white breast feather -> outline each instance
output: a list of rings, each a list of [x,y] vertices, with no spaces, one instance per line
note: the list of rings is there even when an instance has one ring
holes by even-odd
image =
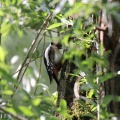
[[[49,54],[49,50],[51,46],[50,44],[46,49],[45,52],[45,57],[47,62],[47,66],[49,63],[49,59],[48,56],[49,58],[48,52]]]
[[[62,57],[62,55],[58,49],[57,51],[56,49],[55,54],[54,62],[57,63],[60,61],[61,61]]]

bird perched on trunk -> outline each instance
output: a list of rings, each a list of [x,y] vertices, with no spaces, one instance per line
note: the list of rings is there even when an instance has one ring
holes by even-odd
[[[51,42],[49,46],[45,49],[44,56],[44,61],[47,71],[50,81],[50,84],[52,82],[53,78],[54,78],[57,84],[58,85],[59,85],[58,76],[58,74],[62,66],[62,54],[61,54],[59,49],[63,48],[61,47],[63,46],[59,43],[57,44],[53,42]]]

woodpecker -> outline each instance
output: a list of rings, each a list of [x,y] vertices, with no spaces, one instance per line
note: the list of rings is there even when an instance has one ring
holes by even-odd
[[[59,50],[60,48],[61,50],[62,46],[60,43],[57,44],[53,42],[51,42],[49,46],[45,49],[44,54],[44,61],[47,71],[50,81],[50,84],[52,82],[53,78],[54,78],[57,84],[58,85],[59,85],[58,76],[58,74],[62,66],[62,61],[61,63],[62,59],[62,55]]]

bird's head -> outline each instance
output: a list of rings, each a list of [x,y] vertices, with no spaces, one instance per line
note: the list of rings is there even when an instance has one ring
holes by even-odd
[[[51,42],[51,45],[57,47],[58,49],[62,49],[62,44],[61,43],[57,43]]]

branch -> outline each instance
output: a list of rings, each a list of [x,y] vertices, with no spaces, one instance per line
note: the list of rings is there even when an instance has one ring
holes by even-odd
[[[40,77],[41,70],[42,66],[42,56],[40,60],[40,61],[39,74],[39,75],[37,79],[36,85],[38,84]],[[44,53],[45,41],[45,35],[44,37],[44,41],[42,51],[42,55]],[[38,86],[36,86],[34,93],[35,96],[37,89]]]
[[[40,34],[43,29],[43,28],[46,24],[51,16],[51,15],[50,13],[46,19],[46,22],[45,20],[42,26],[42,28],[41,26],[36,37],[33,41],[26,56],[21,66],[20,70],[18,74],[17,79],[18,80],[22,71],[22,69],[27,60],[28,57],[32,49],[37,41],[38,38]]]
[[[107,30],[108,26],[100,27],[101,26],[96,26],[95,30],[96,28],[96,30],[105,32]]]
[[[33,41],[26,56],[22,64],[20,69],[19,70],[18,77],[17,75],[17,80],[19,80],[20,76],[20,75],[22,72],[23,68],[25,64],[32,49],[37,41],[38,38],[40,34],[43,29],[44,25],[45,27],[45,24],[47,29],[47,24],[52,15],[52,13],[48,15],[42,26],[42,28],[41,26],[36,37]],[[20,83],[21,82],[26,70],[28,66],[31,61],[31,59],[35,52],[39,44],[43,38],[46,32],[46,30],[45,30],[42,37],[41,38],[38,43],[34,50],[30,59],[27,65],[26,64],[26,68],[24,70],[20,80],[17,86],[14,86],[14,94],[10,97],[13,97],[15,93],[15,92],[17,89]]]
[[[41,58],[43,55],[40,56],[30,61],[32,62],[39,58]],[[13,72],[12,76],[16,74],[16,73],[20,71],[20,69],[18,70],[14,73]],[[29,63],[26,63],[23,67],[27,66]]]
[[[42,36],[42,37],[37,45],[34,50],[31,57],[26,65],[24,70],[21,76],[21,78],[19,82],[18,81],[18,86],[17,84],[14,88],[14,94],[10,97],[13,97],[18,87],[21,82],[24,75],[26,71],[28,66],[32,60],[31,60],[39,44],[43,38],[45,36]],[[44,33],[45,35],[46,30]],[[23,67],[22,66],[22,68],[23,68]],[[21,72],[21,69],[20,70]]]
[[[27,119],[19,115],[11,113],[5,110],[5,108],[0,106],[0,110],[6,113],[11,115],[13,117],[19,120],[27,120]]]

